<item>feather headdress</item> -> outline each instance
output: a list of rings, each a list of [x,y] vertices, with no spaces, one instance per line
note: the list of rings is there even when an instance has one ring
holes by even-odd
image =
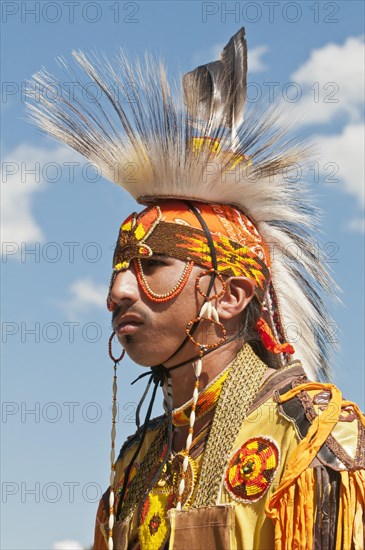
[[[331,345],[329,336],[330,318],[322,299],[323,291],[330,293],[334,287],[325,267],[315,253],[313,232],[316,227],[318,215],[302,182],[290,177],[290,167],[302,165],[306,148],[290,144],[274,110],[269,114],[249,109],[243,122],[243,112],[246,96],[246,80],[247,60],[244,31],[242,28],[229,42],[222,52],[221,60],[202,66],[184,76],[182,89],[172,92],[163,66],[148,58],[132,68],[122,52],[113,64],[105,57],[89,57],[81,52],[72,52],[77,65],[73,68],[63,60],[59,61],[67,75],[67,84],[72,80],[74,96],[70,98],[70,89],[43,69],[34,76],[31,85],[31,117],[39,127],[55,138],[64,142],[96,164],[105,177],[120,185],[143,205],[161,198],[176,198],[233,205],[242,210],[254,223],[270,250],[272,278],[283,328],[289,332],[299,358],[310,375],[324,379],[329,375],[328,359]],[[48,99],[46,91],[55,86],[60,92],[56,101]],[[198,149],[191,144],[202,141]]]

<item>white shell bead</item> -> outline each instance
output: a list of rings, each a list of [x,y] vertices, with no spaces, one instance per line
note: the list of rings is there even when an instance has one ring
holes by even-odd
[[[115,450],[113,447],[111,450],[110,456],[110,460],[112,464],[114,464],[115,458]]]
[[[113,539],[110,537],[109,536],[108,543],[108,550],[113,550]]]
[[[208,302],[207,305],[208,305],[207,310],[207,317],[210,318],[211,318],[212,314],[212,306],[211,302]]]
[[[184,457],[183,466],[183,472],[185,473],[188,467],[189,463],[188,455]]]
[[[114,506],[114,491],[111,491],[109,497],[109,506],[112,507]]]
[[[219,316],[217,311],[215,307],[213,305],[212,308],[212,319],[216,321],[217,322],[219,322]]]
[[[195,405],[197,402],[199,393],[197,388],[194,388],[193,397],[193,404]]]
[[[185,487],[185,480],[183,479],[182,478],[179,484],[179,495],[182,495],[184,491]]]
[[[190,427],[193,427],[195,422],[195,412],[196,411],[192,410],[190,416]]]
[[[109,517],[109,521],[108,523],[109,529],[113,529],[114,523],[114,516],[112,513]]]
[[[115,477],[115,473],[113,469],[110,474],[110,486],[113,486]]]
[[[204,303],[200,311],[199,316],[203,318],[206,313],[208,305],[208,302]]]
[[[201,373],[202,367],[202,360],[199,358],[197,362],[194,364],[194,368],[196,376],[197,377],[199,377]]]
[[[187,438],[186,445],[186,449],[188,452],[190,448],[192,443],[192,435],[193,434],[189,433]]]

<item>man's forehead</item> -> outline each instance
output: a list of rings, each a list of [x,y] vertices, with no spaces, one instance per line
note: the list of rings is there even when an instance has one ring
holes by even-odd
[[[145,259],[147,260],[142,260],[143,263],[143,261],[154,260],[171,260],[171,262],[176,261],[181,261],[179,260],[166,254],[160,253],[161,254],[156,253],[152,253],[152,255],[147,258]]]

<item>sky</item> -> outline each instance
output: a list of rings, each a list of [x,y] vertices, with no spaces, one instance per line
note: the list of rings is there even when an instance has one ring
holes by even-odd
[[[173,79],[205,62],[215,60],[223,46],[240,27],[245,25],[249,51],[248,102],[275,101],[295,123],[295,134],[311,140],[317,152],[306,179],[312,196],[323,212],[317,251],[341,288],[340,301],[330,308],[336,322],[329,329],[339,344],[333,363],[334,379],[346,398],[356,401],[364,409],[364,82],[364,5],[362,1],[330,2],[176,2],[2,1],[1,74],[2,81],[1,114],[2,179],[1,188],[1,299],[2,335],[1,368],[2,407],[1,440],[2,516],[1,549],[80,550],[91,547],[97,502],[108,484],[111,405],[112,366],[107,354],[107,341],[111,331],[110,315],[104,307],[114,244],[121,221],[138,206],[128,195],[100,176],[89,164],[63,145],[50,141],[26,121],[24,92],[31,75],[42,66],[61,77],[56,57],[70,59],[72,50],[104,52],[112,59],[121,48],[134,58],[150,51],[163,58]],[[143,371],[126,358],[119,368],[119,389],[118,446],[134,429],[134,413],[145,383],[129,384]],[[156,405],[155,414],[161,412],[161,404]]]

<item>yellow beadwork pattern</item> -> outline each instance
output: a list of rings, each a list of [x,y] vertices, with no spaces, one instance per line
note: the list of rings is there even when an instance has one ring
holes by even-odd
[[[196,418],[200,418],[212,410],[215,406],[217,402],[223,385],[228,375],[228,369],[225,369],[222,373],[211,382],[206,387],[199,395],[195,410]],[[173,424],[176,426],[188,425],[193,401],[192,399],[181,407],[173,411]]]
[[[219,273],[233,273],[234,276],[245,276],[255,281],[256,286],[263,290],[267,281],[267,273],[264,268],[264,264],[255,251],[251,247],[244,245],[240,246],[231,242],[226,236],[212,234],[217,257]],[[175,246],[188,250],[195,261],[201,265],[211,266],[211,261],[210,250],[202,240],[200,235],[192,236],[183,235],[183,230],[181,230],[181,240]]]
[[[170,527],[167,519],[167,513],[169,509],[176,507],[179,496],[179,486],[183,469],[183,463],[185,456],[184,452],[180,452],[175,455],[175,457],[166,464],[160,477],[154,488],[151,490],[143,504],[140,515],[139,526],[139,538],[141,550],[158,550],[164,547],[169,534]],[[195,462],[189,455],[189,463],[185,475],[185,490],[182,496],[182,501],[183,505],[188,504],[193,494],[196,481],[197,471]]]
[[[166,541],[169,531],[169,527],[166,518],[166,512],[169,507],[171,496],[170,488],[167,486],[163,488],[157,486],[149,494],[144,504],[141,516],[141,521],[139,531],[139,538],[141,550],[159,550]]]

